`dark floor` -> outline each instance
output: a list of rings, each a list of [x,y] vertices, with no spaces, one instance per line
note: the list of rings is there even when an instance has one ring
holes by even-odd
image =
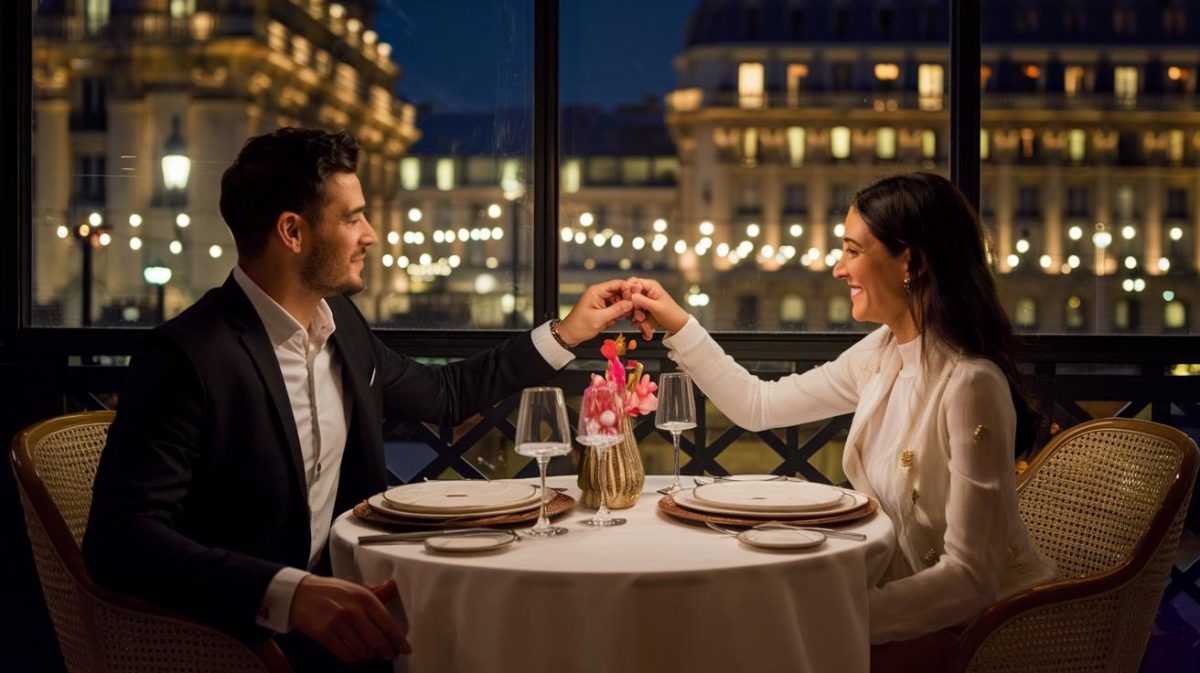
[[[1150,639],[1141,669],[1142,673],[1200,673],[1200,602],[1193,596],[1200,596],[1200,591],[1183,591],[1160,605],[1154,630]],[[1195,533],[1185,530],[1181,538],[1176,558],[1176,567],[1183,571],[1200,562],[1200,537]]]

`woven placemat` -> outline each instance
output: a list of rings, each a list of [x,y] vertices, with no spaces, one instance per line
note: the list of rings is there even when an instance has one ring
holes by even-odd
[[[511,526],[536,522],[540,513],[537,507],[521,512],[481,517],[466,516],[450,519],[419,519],[379,513],[364,500],[353,508],[354,515],[361,521],[393,530],[436,528]],[[572,497],[563,493],[558,493],[546,505],[547,516],[553,518],[569,511],[574,507],[575,501]]]
[[[672,517],[694,523],[710,522],[718,524],[752,527],[768,521],[779,520],[800,525],[823,525],[830,526],[854,522],[874,514],[879,506],[876,499],[868,497],[868,502],[853,510],[823,517],[801,518],[757,517],[744,517],[695,511],[681,506],[669,495],[664,495],[658,502],[659,508]]]

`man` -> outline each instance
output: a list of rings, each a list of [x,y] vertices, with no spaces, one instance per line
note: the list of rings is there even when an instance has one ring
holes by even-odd
[[[468,359],[442,367],[426,367],[386,348],[346,295],[361,290],[365,251],[375,240],[356,170],[358,145],[351,136],[314,130],[284,129],[249,140],[222,179],[221,212],[235,239],[239,262],[225,283],[152,332],[133,362],[97,473],[83,553],[90,574],[102,585],[187,614],[250,642],[276,632],[294,667],[322,671],[341,662],[390,659],[411,649],[382,604],[396,596],[394,583],[370,588],[329,577],[326,544],[332,518],[386,485],[382,440],[383,419],[455,424],[521,388],[542,381],[573,358],[567,348],[592,337],[630,311],[632,304],[620,297],[620,281],[589,288],[570,314]]]

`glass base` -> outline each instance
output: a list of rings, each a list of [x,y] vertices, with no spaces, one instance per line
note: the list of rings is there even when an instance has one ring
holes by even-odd
[[[624,518],[613,518],[601,519],[593,517],[593,518],[585,520],[581,522],[585,525],[596,527],[608,527],[622,525],[628,521]]]
[[[549,526],[545,528],[531,528],[520,533],[523,535],[529,537],[550,537],[568,533],[570,531],[566,528],[557,526]]]
[[[685,490],[682,486],[677,485],[673,485],[666,487],[657,490],[657,493],[664,495],[670,495]]]

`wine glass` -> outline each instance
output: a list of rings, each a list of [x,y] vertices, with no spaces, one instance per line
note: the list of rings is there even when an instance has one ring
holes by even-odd
[[[658,429],[670,432],[672,436],[674,449],[674,480],[672,486],[658,491],[666,495],[683,490],[680,478],[680,433],[684,430],[696,428],[696,416],[691,378],[685,373],[667,373],[660,376],[657,389],[659,401],[655,417],[655,425]]]
[[[568,533],[566,528],[550,525],[546,512],[547,491],[546,482],[546,467],[551,457],[568,454],[571,450],[568,418],[562,389],[554,387],[536,387],[523,389],[520,405],[516,430],[516,450],[518,454],[535,458],[538,464],[541,488],[539,518],[534,527],[525,532],[532,537],[547,537]]]
[[[623,440],[623,407],[622,396],[610,382],[606,385],[589,387],[585,390],[581,405],[577,436],[577,441],[582,445],[592,447],[595,453],[598,472],[599,506],[596,515],[582,523],[587,525],[601,527],[621,525],[626,523],[626,519],[611,517],[606,500],[606,470],[605,458],[609,447]]]

